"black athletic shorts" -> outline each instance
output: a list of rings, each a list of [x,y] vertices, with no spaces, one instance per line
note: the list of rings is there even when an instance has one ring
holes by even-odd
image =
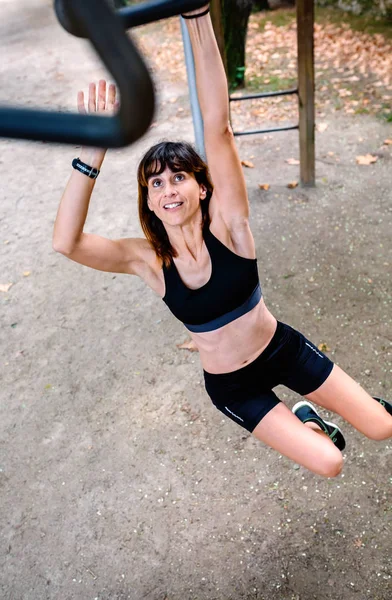
[[[303,396],[309,394],[319,388],[332,371],[333,362],[304,336],[299,332],[284,323],[278,322],[276,332],[268,345],[258,358],[244,367],[234,372],[219,374],[210,374],[204,370],[205,387],[214,405],[227,416],[246,429],[252,432],[261,420],[280,400],[271,389],[281,384]]]

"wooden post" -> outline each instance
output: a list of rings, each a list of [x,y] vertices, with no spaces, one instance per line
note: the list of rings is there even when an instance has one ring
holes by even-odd
[[[297,0],[296,4],[297,8],[297,31],[298,53],[298,84],[299,106],[299,134],[300,156],[300,177],[302,186],[315,186],[315,91],[314,68],[314,0]]]

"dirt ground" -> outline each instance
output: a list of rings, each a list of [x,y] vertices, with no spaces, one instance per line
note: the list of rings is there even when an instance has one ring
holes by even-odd
[[[214,409],[204,390],[198,354],[176,348],[188,336],[159,298],[137,279],[90,270],[66,260],[51,249],[51,234],[58,203],[78,149],[2,139],[0,160],[1,202],[0,210],[1,284],[14,284],[1,294],[0,499],[0,596],[2,600],[388,600],[392,597],[391,524],[392,509],[391,442],[372,442],[336,417],[346,434],[345,469],[337,479],[323,480],[262,445]],[[392,398],[391,257],[391,147],[382,142],[392,136],[392,127],[370,116],[346,116],[330,111],[323,119],[329,127],[317,136],[317,188],[286,188],[298,175],[298,167],[284,162],[298,155],[297,132],[238,139],[241,157],[253,161],[255,168],[246,170],[260,274],[267,304],[278,318],[295,326],[317,344],[327,343],[329,355],[373,394]],[[13,0],[0,0],[1,102],[72,109],[78,89],[106,74],[85,42],[68,36],[56,22],[49,0],[31,0],[22,12]],[[126,150],[109,151],[94,193],[86,230],[110,237],[141,235],[137,219],[135,173],[138,160],[150,144],[163,138],[194,140],[185,84],[168,83],[164,72],[155,74],[160,98],[156,124],[142,140]],[[371,166],[357,166],[355,156],[369,153],[379,157]],[[277,392],[290,407],[299,399],[284,387]],[[142,29],[139,36],[154,36],[158,26]],[[269,191],[260,190],[258,183],[270,183]]]

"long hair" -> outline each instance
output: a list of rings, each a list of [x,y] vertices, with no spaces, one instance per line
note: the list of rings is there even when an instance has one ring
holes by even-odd
[[[207,194],[205,199],[201,201],[202,221],[203,228],[210,224],[209,205],[213,190],[213,185],[208,172],[208,166],[188,142],[166,142],[158,143],[149,149],[140,162],[137,173],[138,185],[138,200],[139,218],[143,232],[154,248],[158,257],[162,260],[166,267],[170,266],[171,261],[177,254],[170,242],[162,221],[149,208],[147,203],[148,195],[148,179],[152,176],[161,174],[168,167],[172,172],[184,171],[188,173],[193,173],[198,184],[203,184],[207,189]]]

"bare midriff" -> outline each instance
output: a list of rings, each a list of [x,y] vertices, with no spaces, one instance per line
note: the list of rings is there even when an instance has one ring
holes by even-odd
[[[268,345],[274,335],[277,325],[277,321],[266,306],[262,298],[259,303],[250,311],[228,324],[216,330],[200,333],[189,332],[199,351],[201,362],[205,371],[214,374],[226,373],[235,371],[254,361]]]

